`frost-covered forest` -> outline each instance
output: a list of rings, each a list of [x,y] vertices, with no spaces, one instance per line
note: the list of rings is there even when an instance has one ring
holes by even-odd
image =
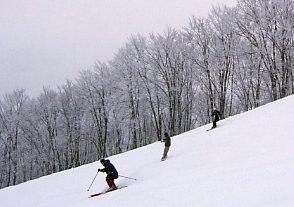
[[[45,87],[40,95],[32,98],[26,95],[25,89],[18,89],[0,99],[0,188],[10,186],[45,175],[86,164],[101,158],[133,149],[160,140],[164,131],[168,131],[173,136],[210,122],[210,113],[214,107],[219,109],[225,117],[240,113],[289,95],[294,91],[293,69],[294,47],[294,2],[290,0],[240,0],[235,8],[221,7],[213,7],[208,17],[203,18],[192,16],[187,25],[180,30],[166,28],[165,34],[151,34],[147,37],[140,35],[131,36],[125,44],[108,63],[98,61],[92,70],[82,71],[75,81],[68,81],[56,91]]]

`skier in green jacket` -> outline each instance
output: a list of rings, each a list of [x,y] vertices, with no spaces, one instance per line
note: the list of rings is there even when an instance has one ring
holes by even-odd
[[[165,144],[165,145],[163,153],[163,157],[161,159],[162,161],[166,159],[167,157],[168,152],[171,145],[171,139],[168,133],[166,131],[164,134],[164,139],[162,140]]]

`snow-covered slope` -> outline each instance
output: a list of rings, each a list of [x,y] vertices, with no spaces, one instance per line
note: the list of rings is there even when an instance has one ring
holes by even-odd
[[[87,198],[89,194],[104,190],[106,186],[103,173],[98,175],[90,191],[87,190],[98,169],[102,167],[98,161],[84,166],[47,176],[15,186],[0,190],[0,207],[95,207],[99,206],[112,207],[161,207],[165,206],[172,207],[255,207],[294,207],[294,137],[293,132],[294,122],[293,117],[294,95],[280,100],[248,112],[220,121],[217,129],[206,132],[210,125],[203,126],[172,138],[172,145],[169,153],[169,157],[165,162],[160,161],[163,149],[163,144],[159,142],[125,153],[118,155],[109,158],[119,171],[119,174],[130,177],[137,178],[137,181],[131,180],[121,177],[115,181],[120,185],[128,185],[128,187],[91,199]]]

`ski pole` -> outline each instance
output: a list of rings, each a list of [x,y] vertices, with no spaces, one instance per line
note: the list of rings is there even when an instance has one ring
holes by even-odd
[[[121,175],[118,176],[121,177],[129,179],[136,180],[137,180],[137,179],[125,176]]]
[[[87,191],[89,191],[95,180],[97,176],[99,171],[98,171],[95,176],[89,187]]]

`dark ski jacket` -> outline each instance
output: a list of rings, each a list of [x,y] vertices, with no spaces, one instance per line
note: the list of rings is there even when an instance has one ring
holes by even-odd
[[[105,160],[105,162],[103,162],[103,164],[104,168],[99,170],[101,172],[105,172],[107,174],[107,178],[114,179],[118,178],[118,173],[116,169],[112,163],[111,164],[109,160]]]
[[[219,121],[222,115],[218,110],[214,110],[211,115],[213,117],[213,121],[215,122]]]
[[[171,145],[171,140],[170,136],[166,133],[165,133],[164,137],[165,136],[163,140],[164,143],[165,141],[165,146],[168,147],[172,146]]]

